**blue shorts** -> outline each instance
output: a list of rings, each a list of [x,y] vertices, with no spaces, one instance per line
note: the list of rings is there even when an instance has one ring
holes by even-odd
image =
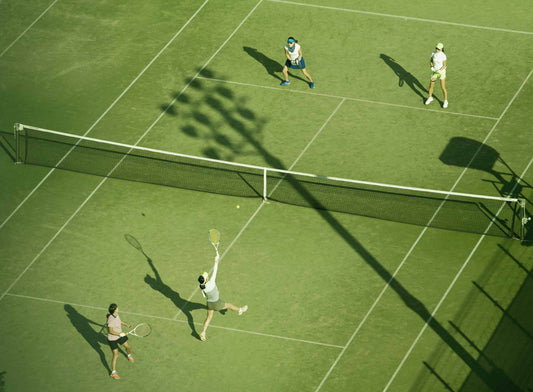
[[[290,60],[286,60],[285,66],[292,69],[304,69],[306,68],[304,58],[302,57],[299,63],[299,65],[292,65],[291,61]]]

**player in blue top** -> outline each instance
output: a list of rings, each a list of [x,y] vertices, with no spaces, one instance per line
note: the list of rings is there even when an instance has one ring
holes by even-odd
[[[282,72],[285,80],[280,84],[283,86],[290,84],[288,76],[288,68],[295,69],[300,69],[306,77],[310,82],[309,84],[310,88],[314,88],[315,84],[306,69],[305,63],[302,52],[301,46],[297,43],[298,41],[293,37],[289,37],[285,46],[285,55],[287,59],[283,68]]]

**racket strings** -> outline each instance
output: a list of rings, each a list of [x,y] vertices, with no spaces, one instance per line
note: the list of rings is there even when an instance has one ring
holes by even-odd
[[[125,236],[124,236],[128,243],[138,250],[142,251],[142,247],[141,245],[136,238],[129,234],[125,234]]]
[[[220,233],[215,229],[211,229],[209,232],[209,236],[210,240],[214,245],[218,245],[220,241]]]
[[[150,325],[145,323],[141,324],[140,324],[134,328],[134,329],[131,333],[138,336],[143,337],[144,337],[148,336],[151,332],[152,330]]]

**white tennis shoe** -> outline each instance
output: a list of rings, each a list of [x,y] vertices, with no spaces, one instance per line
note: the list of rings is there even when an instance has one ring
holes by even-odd
[[[443,108],[447,108],[448,106],[448,102],[446,99],[443,104]]]
[[[433,100],[433,99],[434,98],[430,97],[425,101],[425,105],[429,105]]]
[[[238,314],[239,316],[241,315],[248,310],[248,306],[247,305],[243,306],[245,307],[239,308]]]

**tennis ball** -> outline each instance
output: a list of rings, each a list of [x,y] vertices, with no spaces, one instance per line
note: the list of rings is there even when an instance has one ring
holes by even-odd
[[[236,205],[236,208],[239,209],[240,207],[240,205]]]

